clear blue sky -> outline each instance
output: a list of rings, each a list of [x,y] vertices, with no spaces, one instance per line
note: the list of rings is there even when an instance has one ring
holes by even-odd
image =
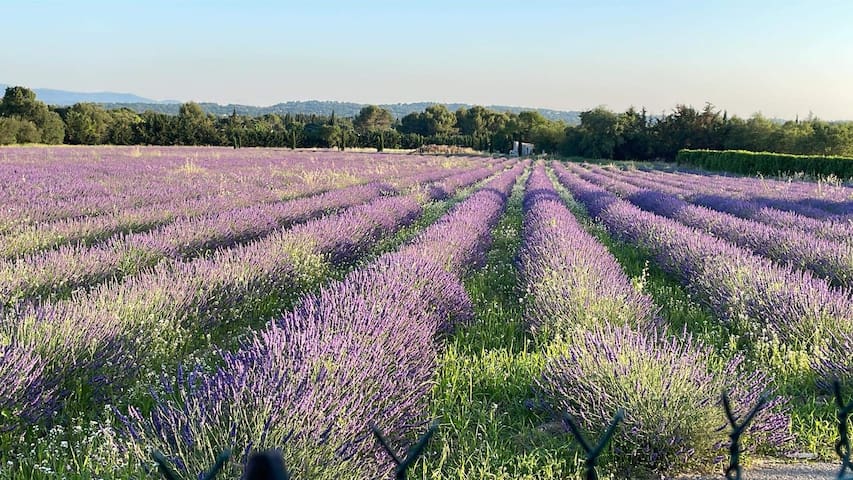
[[[701,106],[707,101],[741,116],[761,110],[765,115],[788,118],[813,112],[823,119],[853,119],[853,1],[786,0],[552,1],[310,1],[22,1],[0,0],[0,83],[83,91],[122,91],[153,98],[267,105],[288,100],[335,100],[374,103],[438,101],[512,105],[577,110],[603,105],[620,110],[632,105],[658,112],[681,102]]]

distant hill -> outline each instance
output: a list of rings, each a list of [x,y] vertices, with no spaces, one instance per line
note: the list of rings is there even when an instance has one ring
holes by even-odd
[[[129,108],[140,113],[147,110],[170,114],[177,114],[181,102],[174,100],[155,100],[128,93],[104,92],[87,93],[52,89],[36,88],[37,98],[50,105],[61,106],[68,106],[81,102],[88,102],[101,104],[108,109]],[[291,101],[264,107],[245,105],[206,103],[199,103],[206,112],[219,116],[229,115],[236,109],[238,114],[257,116],[273,113],[283,115],[288,113],[295,114],[304,114],[329,115],[333,110],[337,116],[354,117],[365,104],[347,102],[310,100],[312,101]],[[551,120],[562,120],[570,124],[578,124],[580,112],[508,106],[491,105],[486,107],[493,110],[515,113],[534,110]],[[380,106],[389,110],[397,119],[413,112],[420,112],[429,106],[440,102],[418,102],[410,103],[384,104]],[[454,103],[443,103],[449,110],[454,111],[461,107],[470,108],[472,104]],[[0,92],[8,85],[0,84]]]
[[[38,99],[50,105],[63,106],[69,106],[76,103],[87,102],[103,104],[111,104],[116,103],[127,104],[155,104],[180,103],[175,101],[166,101],[162,102],[150,99],[133,94],[127,93],[105,92],[76,92],[61,90],[41,88],[32,89],[36,94]],[[0,91],[4,90],[8,85],[0,84]]]

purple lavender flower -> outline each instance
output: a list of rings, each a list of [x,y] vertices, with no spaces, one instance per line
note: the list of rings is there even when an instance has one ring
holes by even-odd
[[[642,334],[628,326],[611,326],[606,324],[580,333],[565,346],[559,356],[550,359],[537,386],[548,403],[555,411],[571,414],[582,426],[598,435],[619,408],[624,409],[625,419],[611,443],[613,465],[620,474],[630,478],[668,476],[692,469],[706,469],[722,455],[726,446],[725,419],[719,402],[722,392],[727,391],[740,416],[750,409],[769,388],[770,380],[761,372],[746,373],[741,369],[742,357],[737,357],[722,363],[711,349],[695,342],[687,331],[676,337],[649,331]],[[778,448],[789,440],[789,418],[783,409],[785,400],[775,396],[756,418],[749,430],[748,448]]]
[[[837,379],[844,388],[850,388],[853,384],[853,333],[845,330],[831,335],[825,345],[821,347],[817,354],[811,358],[811,366],[817,374],[818,386],[826,392],[832,392],[832,382]]]
[[[45,359],[43,375],[48,383],[73,386],[82,382],[94,405],[135,381],[134,373],[142,365],[155,365],[181,351],[202,331],[226,327],[232,322],[241,321],[241,313],[272,296],[295,298],[327,276],[331,264],[344,265],[363,255],[380,238],[410,222],[421,213],[419,193],[405,196],[383,196],[335,214],[311,220],[295,228],[274,233],[254,242],[215,251],[210,255],[185,261],[161,262],[149,270],[116,282],[103,283],[87,293],[80,292],[63,301],[21,305],[19,313],[11,313],[7,327],[15,345]],[[473,182],[485,173],[481,170],[473,177],[467,170],[448,177]]]
[[[666,218],[644,211],[585,181],[570,173],[561,165],[555,164],[555,169],[561,181],[572,193],[616,237],[646,249],[663,269],[679,277],[689,290],[721,319],[758,338],[773,339],[808,348],[821,345],[828,336],[840,331],[849,331],[853,322],[853,304],[849,291],[834,288],[824,279],[817,278],[806,272],[775,264],[765,258],[750,253],[731,244]]]
[[[848,287],[853,286],[853,249],[849,244],[823,239],[797,228],[779,228],[756,221],[738,218],[732,215],[689,203],[671,194],[660,192],[653,188],[643,188],[624,182],[620,178],[574,168],[581,178],[614,192],[641,208],[678,221],[686,225],[727,240],[739,246],[765,256],[781,264],[786,264],[796,268],[808,269],[838,285]]]
[[[54,385],[48,384],[43,376],[45,363],[41,356],[29,349],[16,345],[2,345],[0,349],[0,431],[11,430],[26,424],[34,422],[50,414],[56,404],[50,402]]]
[[[523,241],[519,257],[521,280],[527,291],[526,322],[534,333],[551,336],[561,333],[566,334],[576,329],[604,323],[627,324],[649,328],[657,310],[650,298],[636,290],[624,273],[617,261],[606,248],[582,228],[556,192],[543,167],[538,166],[527,180],[524,201]]]
[[[226,447],[241,453],[243,462],[251,451],[280,448],[291,471],[318,478],[375,478],[387,475],[391,466],[368,433],[367,426],[372,420],[398,440],[411,440],[424,420],[438,353],[437,334],[470,317],[472,308],[458,276],[481,257],[491,230],[499,216],[522,165],[504,173],[459,205],[400,252],[390,254],[303,299],[293,312],[276,321],[247,341],[237,353],[222,353],[223,365],[214,372],[193,374],[194,381],[179,381],[169,387],[174,394],[155,397],[156,409],[147,416],[132,408],[125,420],[132,438],[131,448],[144,457],[150,445],[162,449],[190,472],[201,472],[213,454]],[[463,235],[449,247],[440,244],[441,235]]]

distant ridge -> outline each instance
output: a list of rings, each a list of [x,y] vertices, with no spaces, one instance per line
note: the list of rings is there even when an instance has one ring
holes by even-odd
[[[61,106],[68,106],[81,102],[88,102],[101,104],[108,109],[128,108],[141,113],[147,110],[170,114],[177,114],[181,102],[173,100],[155,100],[128,93],[102,92],[94,92],[90,93],[40,88],[34,88],[38,99],[50,105]],[[341,117],[354,117],[365,104],[350,102],[326,101],[308,100],[310,101],[290,101],[264,107],[234,104],[221,105],[216,103],[198,103],[205,111],[217,116],[229,115],[235,110],[241,115],[259,116],[267,114],[303,114],[328,115],[332,112]],[[492,110],[516,113],[523,111],[536,111],[551,120],[562,120],[570,124],[578,124],[580,112],[547,109],[494,105],[484,106]],[[400,118],[412,112],[420,112],[430,105],[439,104],[445,105],[450,111],[455,111],[461,107],[470,108],[473,104],[433,102],[415,102],[411,103],[383,104],[378,106],[389,110],[395,118]],[[4,89],[8,85],[0,84],[0,89]]]
[[[180,103],[173,101],[159,101],[128,93],[104,92],[77,92],[53,89],[41,88],[34,88],[33,90],[36,94],[38,99],[50,105],[63,106],[69,106],[76,103],[87,102],[103,104],[118,103],[132,103],[153,104]],[[0,89],[4,90],[8,85],[4,84],[0,84]]]

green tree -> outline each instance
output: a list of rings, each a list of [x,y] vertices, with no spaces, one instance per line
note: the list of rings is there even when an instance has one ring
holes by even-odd
[[[369,105],[362,108],[353,120],[353,124],[355,131],[361,134],[372,132],[384,131],[390,129],[393,122],[393,117],[390,111],[374,105]]]
[[[28,132],[24,136],[30,141],[53,144],[62,143],[64,136],[64,123],[58,114],[52,111],[42,102],[37,100],[34,92],[24,87],[18,86],[14,87],[7,87],[3,98],[0,102],[0,117],[9,117],[32,122],[37,128],[37,135],[31,134],[29,125],[21,131]]]
[[[177,139],[179,143],[186,145],[216,145],[221,143],[218,137],[218,133],[215,129],[213,119],[207,114],[202,109],[197,103],[191,102],[180,105],[177,121]]]
[[[66,131],[65,131],[67,143],[76,144],[93,145],[105,143],[107,140],[107,134],[112,118],[105,110],[98,105],[91,103],[77,103],[70,108],[66,114],[65,121]]]
[[[141,122],[137,128],[138,132],[136,136],[141,143],[151,145],[173,145],[176,143],[177,129],[177,117],[155,112],[149,110],[141,114]]]
[[[535,144],[536,151],[541,152],[556,152],[565,135],[566,124],[562,122],[552,121],[547,121],[535,125],[531,128],[530,135],[530,141]]]
[[[139,114],[127,108],[122,108],[109,111],[110,119],[109,125],[106,134],[105,142],[114,145],[130,145],[138,143],[137,132],[138,127],[141,123],[142,119]]]
[[[623,142],[622,133],[619,117],[614,113],[602,107],[580,113],[581,123],[579,130],[580,136],[578,149],[583,156],[594,158],[612,158],[616,149]]]
[[[0,117],[0,145],[8,145],[17,143],[18,123],[20,120],[12,118]]]
[[[426,135],[447,135],[455,133],[456,116],[447,109],[444,105],[436,104],[426,108],[423,114],[424,129]]]
[[[843,155],[848,149],[851,142],[851,138],[849,130],[843,125],[835,123],[829,123],[817,120],[812,120],[812,130],[813,130],[810,153],[825,155]]]
[[[319,136],[324,144],[323,146],[330,148],[334,148],[341,145],[342,128],[338,125],[325,124],[320,126]]]
[[[532,132],[538,128],[548,124],[548,120],[543,117],[539,112],[533,111],[521,111],[514,119],[516,133],[523,141],[533,141]]]
[[[638,111],[632,106],[625,112],[619,115],[619,122],[622,141],[615,146],[614,153],[614,158],[625,160],[636,160],[649,158],[649,145],[650,141],[649,122],[645,109]]]
[[[655,143],[653,154],[659,157],[673,159],[679,150],[683,148],[704,148],[704,134],[701,130],[702,121],[700,112],[689,106],[680,104],[676,106],[672,113],[666,116],[655,124],[653,128]]]
[[[469,109],[462,107],[456,111],[456,124],[459,128],[459,132],[464,135],[483,135],[487,133],[487,122],[491,112],[482,106],[474,106]]]
[[[62,144],[65,136],[65,125],[61,118],[56,112],[49,111],[46,106],[39,110],[33,122],[39,129],[42,143],[51,144]]]
[[[7,87],[3,98],[0,102],[0,116],[9,117],[17,117],[31,120],[36,116],[38,108],[39,101],[37,101],[35,92],[24,87],[16,86],[12,87]]]
[[[417,112],[413,112],[404,116],[401,120],[399,131],[404,134],[411,134],[423,136],[428,135],[427,128],[423,113]]]
[[[41,135],[39,130],[33,122],[15,117],[0,117],[0,145],[31,143],[39,143],[41,140]]]
[[[236,150],[242,146],[245,128],[242,121],[242,117],[238,116],[235,108],[234,108],[228,122],[226,130],[226,136]]]

